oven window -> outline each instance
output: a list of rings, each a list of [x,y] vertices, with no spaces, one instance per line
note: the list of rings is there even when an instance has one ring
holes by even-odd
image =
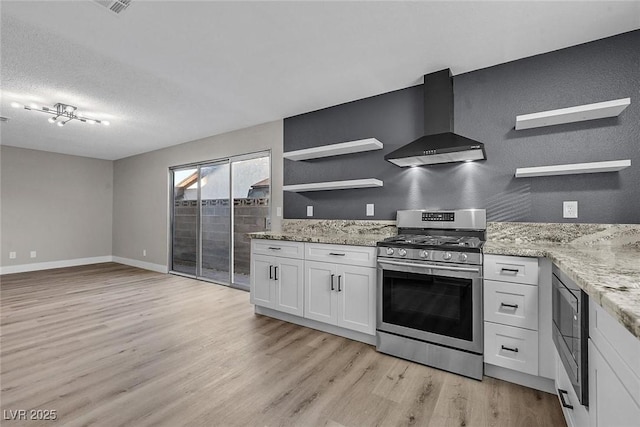
[[[465,340],[472,341],[472,279],[467,279],[383,270],[383,322]]]

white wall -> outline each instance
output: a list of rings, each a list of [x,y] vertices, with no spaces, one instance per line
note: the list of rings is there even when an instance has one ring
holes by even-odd
[[[113,222],[113,253],[115,260],[158,270],[167,269],[169,226],[168,220],[169,204],[169,193],[168,168],[172,166],[217,159],[260,151],[271,150],[272,164],[272,186],[271,190],[272,212],[272,230],[280,230],[280,218],[276,216],[275,208],[282,205],[282,160],[283,121],[276,121],[183,144],[114,161]],[[143,250],[147,251],[146,257],[143,256]]]
[[[1,242],[0,266],[2,273],[6,273],[84,263],[106,261],[112,256],[113,162],[109,161],[6,146],[0,146]],[[10,250],[16,252],[17,257],[13,259],[8,258]],[[36,258],[30,258],[30,251],[36,251]]]

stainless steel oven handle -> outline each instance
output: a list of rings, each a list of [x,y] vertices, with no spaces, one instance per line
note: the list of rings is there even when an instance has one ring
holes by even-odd
[[[452,271],[471,272],[479,273],[479,268],[461,267],[448,266],[442,265],[443,266],[428,264],[422,264],[403,262],[394,261],[388,260],[378,260],[378,263],[394,265],[400,266],[415,267],[444,270]]]

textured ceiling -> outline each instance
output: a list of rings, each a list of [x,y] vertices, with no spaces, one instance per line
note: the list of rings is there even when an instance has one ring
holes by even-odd
[[[448,67],[458,74],[640,28],[640,2],[240,2],[134,1],[119,17],[90,1],[55,1],[35,2],[3,0],[0,4],[1,32],[1,115],[11,119],[0,125],[1,144],[106,159],[116,159],[419,84],[423,74]],[[75,105],[87,116],[112,122],[109,127],[73,122],[62,128],[47,123],[47,114],[9,108],[11,101],[52,105],[57,102]]]

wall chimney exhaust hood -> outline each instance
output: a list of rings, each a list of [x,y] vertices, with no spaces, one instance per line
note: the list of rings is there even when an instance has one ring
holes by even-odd
[[[450,68],[424,75],[424,126],[425,136],[418,139],[386,155],[384,159],[400,167],[428,165],[441,163],[462,162],[486,159],[484,144],[474,140],[453,133],[453,83]]]

